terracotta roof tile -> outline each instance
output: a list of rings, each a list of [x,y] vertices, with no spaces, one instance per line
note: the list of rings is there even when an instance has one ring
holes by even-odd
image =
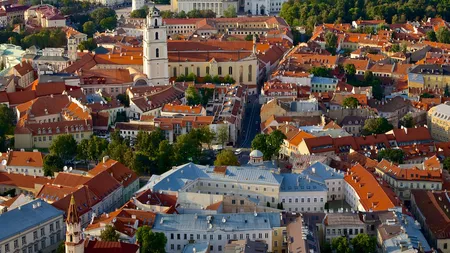
[[[7,166],[22,166],[37,167],[42,168],[43,166],[43,160],[42,153],[40,152],[36,152],[14,151],[10,151],[8,154]]]
[[[31,191],[35,191],[35,185],[44,185],[52,182],[52,179],[49,179],[45,177],[37,177],[20,174],[10,173],[4,172],[0,172],[0,185],[5,185],[28,189]]]
[[[358,164],[349,169],[349,174],[344,177],[344,179],[356,192],[360,199],[359,201],[366,211],[372,210],[373,211],[382,211],[399,206],[399,203],[395,203],[395,195],[391,189],[382,186],[372,174],[363,167]]]
[[[105,163],[102,162],[88,172],[88,174],[94,177],[104,171],[106,171],[125,187],[127,187],[138,179],[138,177],[135,172],[131,170],[121,163],[112,159],[108,159]]]

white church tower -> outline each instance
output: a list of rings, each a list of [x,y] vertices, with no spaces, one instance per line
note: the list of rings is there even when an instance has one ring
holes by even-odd
[[[67,213],[66,226],[66,232],[65,249],[65,253],[84,253],[84,240],[82,237],[81,225],[81,221],[79,216],[77,212],[75,200],[72,194],[69,208]]]
[[[148,79],[148,84],[157,85],[164,85],[169,83],[168,57],[167,40],[167,27],[162,23],[162,19],[160,15],[160,11],[154,6],[150,11],[147,17],[144,29],[144,43],[143,47],[144,53],[143,65],[144,74],[146,74]]]
[[[143,8],[145,4],[145,0],[132,0],[132,11],[137,10]]]

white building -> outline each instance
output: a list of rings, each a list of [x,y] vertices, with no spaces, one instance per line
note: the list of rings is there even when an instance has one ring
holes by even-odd
[[[134,121],[130,122],[117,122],[114,129],[118,129],[121,137],[125,139],[131,140],[135,140],[136,139],[139,132],[141,131],[149,133],[155,130],[155,126],[150,122],[140,121]]]
[[[345,236],[351,239],[355,237],[359,234],[367,233],[367,227],[365,223],[361,220],[358,213],[349,212],[347,213],[330,213],[326,214],[322,224],[323,225],[325,240],[326,242],[331,243],[334,238]]]
[[[321,212],[324,210],[325,204],[327,201],[327,188],[323,182],[318,182],[312,179],[308,176],[301,174],[288,173],[286,174],[280,174],[284,177],[282,183],[280,187],[280,199],[283,204],[283,208],[287,211],[304,212]]]
[[[141,9],[145,6],[145,0],[132,0],[132,11],[136,10]]]
[[[144,52],[143,57],[143,66],[144,74],[147,74],[148,83],[152,85],[166,85],[169,81],[169,76],[167,40],[167,28],[165,24],[163,24],[160,11],[154,6],[147,17],[146,24],[144,28],[144,35],[143,48]]]
[[[340,200],[344,199],[344,173],[320,162],[316,162],[303,171],[302,174],[318,182],[323,182],[328,189],[327,194],[327,201]]]
[[[171,9],[174,11],[179,12],[183,11],[187,13],[192,10],[212,10],[218,16],[223,16],[223,12],[229,8],[229,6],[233,6],[237,11],[239,8],[239,2],[234,0],[213,0],[209,1],[203,0],[175,0],[171,2]]]
[[[64,223],[63,216],[64,212],[59,210],[51,205],[39,200],[35,200],[0,215],[0,222],[1,226],[0,233],[0,252],[40,252],[47,253],[54,252],[57,248],[64,235]]]
[[[32,152],[18,151],[9,151],[5,153],[0,154],[1,163],[0,167],[0,171],[5,171],[9,173],[14,173],[33,176],[44,176],[43,165],[43,158],[42,153],[36,150]]]
[[[192,241],[209,243],[209,253],[219,253],[224,252],[224,248],[229,240],[242,240],[246,239],[259,240],[266,242],[268,246],[268,252],[272,252],[272,241],[274,228],[280,228],[280,213],[230,213],[228,214],[205,215],[197,214],[159,214],[156,216],[152,231],[164,233],[167,239],[166,252],[169,253],[182,252],[183,248]]]

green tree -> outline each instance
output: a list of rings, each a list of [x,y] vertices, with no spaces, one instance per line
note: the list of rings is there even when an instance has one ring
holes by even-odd
[[[61,241],[58,246],[56,253],[65,253],[65,241]]]
[[[279,152],[281,148],[281,146],[286,138],[285,134],[280,131],[278,129],[270,133],[266,140],[267,140],[268,147],[269,146],[272,153],[272,157],[274,155],[276,155],[278,160],[279,155]]]
[[[143,131],[139,131],[137,136],[136,139],[135,149],[138,151],[142,152],[150,157],[155,157],[157,154],[159,147],[160,142],[161,142],[166,139],[163,132],[160,128],[156,128],[155,130],[149,133]]]
[[[385,149],[378,152],[378,160],[380,161],[383,159],[396,163],[400,164],[403,163],[404,153],[404,151],[400,149]]]
[[[338,238],[333,238],[331,245],[332,245],[332,249],[337,253],[351,253],[351,250],[350,245],[347,238],[345,237],[336,237]]]
[[[432,30],[431,30],[427,32],[427,39],[430,41],[435,42],[437,41],[436,32]]]
[[[43,160],[43,167],[44,175],[47,176],[53,176],[55,172],[58,172],[63,170],[64,163],[62,159],[58,156],[54,154],[48,154],[50,155],[46,155]]]
[[[193,86],[189,86],[186,90],[185,93],[185,97],[188,105],[194,106],[195,105],[200,105],[202,101],[201,102],[201,97],[197,89]]]
[[[135,10],[130,13],[130,17],[133,18],[146,18],[147,14],[148,14],[146,10],[144,9],[139,9]]]
[[[441,27],[437,30],[436,35],[437,41],[441,43],[446,43],[446,44],[450,43],[450,31],[445,27]]]
[[[414,120],[411,114],[412,113],[409,113],[407,114],[403,117],[400,119],[400,124],[405,127],[407,128],[411,128],[415,126]]]
[[[330,52],[330,53],[334,55],[336,53],[337,43],[337,36],[333,33],[329,31],[325,34],[325,49]]]
[[[444,92],[444,96],[446,97],[450,97],[450,91],[448,83],[445,87]]]
[[[401,51],[400,46],[400,44],[396,43],[394,45],[393,43],[389,51],[392,52],[399,52]]]
[[[116,28],[117,24],[117,19],[114,15],[113,17],[109,17],[105,18],[100,21],[100,25],[103,29],[108,30],[112,30]]]
[[[166,140],[162,140],[159,144],[157,156],[157,160],[158,168],[159,169],[158,173],[161,174],[171,169],[172,166],[174,165],[173,160],[175,155],[174,153],[173,146]]]
[[[166,253],[165,248],[167,243],[167,239],[164,233],[155,232],[151,231],[151,227],[144,225],[146,226],[139,227],[136,233],[136,238],[140,245],[140,252],[143,253]]]
[[[443,168],[447,170],[450,170],[450,157],[448,157],[444,159],[443,164]]]
[[[86,50],[91,51],[97,48],[97,44],[94,38],[89,38],[85,41],[83,41],[78,45],[78,49],[83,51]]]
[[[331,77],[331,69],[324,67],[313,67],[308,71],[315,76],[322,77]]]
[[[71,159],[76,156],[77,152],[77,143],[72,134],[64,134],[58,136],[54,138],[49,148],[50,153],[53,154],[57,155],[59,157],[64,161],[70,159]]]
[[[154,168],[154,163],[150,158],[150,157],[145,154],[141,152],[135,152],[132,159],[131,167],[135,173],[139,174],[137,175],[142,175],[148,171],[148,168]]]
[[[359,103],[359,102],[356,98],[352,97],[348,97],[344,99],[343,102],[342,106],[347,108],[354,109],[358,107]]]
[[[252,139],[251,148],[254,150],[258,150],[262,152],[264,156],[264,160],[270,160],[272,156],[272,153],[267,151],[267,135],[263,134],[257,134],[253,140]]]
[[[233,153],[233,151],[228,149],[224,149],[218,154],[214,163],[215,166],[238,166],[239,164],[237,156]]]
[[[104,229],[101,231],[100,236],[101,241],[104,241],[117,242],[120,236],[116,231],[115,227],[114,227],[111,225],[106,225]]]
[[[175,145],[174,143],[175,159],[176,164],[182,164],[190,162],[192,162],[196,163],[199,159],[201,155],[201,142],[197,139],[196,139],[194,135],[190,134],[184,134],[179,136],[178,136]]]
[[[245,36],[245,40],[248,41],[253,41],[253,35],[251,34],[249,34]]]
[[[233,5],[229,5],[227,9],[222,13],[224,13],[224,17],[228,18],[232,18],[237,17],[237,14],[236,9]]]
[[[209,128],[209,126],[203,126],[205,127],[201,128],[202,134],[201,142],[207,145],[210,150],[211,146],[211,145],[214,140],[216,136],[216,133]]]
[[[372,72],[373,71],[365,71],[364,76],[364,81],[370,83],[374,80],[374,76]]]
[[[420,96],[420,98],[432,98],[436,97],[432,94],[425,92],[426,93],[422,93]]]
[[[120,103],[124,105],[125,107],[129,107],[130,103],[130,100],[128,95],[124,94],[118,94],[116,98],[120,101]]]
[[[353,77],[356,73],[356,68],[354,64],[346,64],[344,68],[345,72],[346,73],[348,77]]]
[[[77,147],[77,159],[82,160],[86,162],[89,160],[89,139],[85,139],[81,140]]]
[[[223,148],[224,148],[229,139],[229,129],[227,125],[221,125],[217,130],[217,140],[219,144],[221,144]]]
[[[366,120],[363,129],[363,133],[364,135],[377,134],[382,134],[387,132],[393,129],[393,126],[384,118],[372,118]]]
[[[204,84],[205,83],[212,83],[212,76],[208,74],[207,75],[203,77]]]
[[[230,75],[226,75],[223,80],[224,83],[230,84],[234,84],[235,82],[235,81]]]
[[[362,234],[359,234],[351,240],[351,243],[353,247],[353,252],[359,252],[376,253],[377,251],[377,242],[375,237],[364,233],[360,233]]]
[[[3,104],[1,105],[0,106],[0,149],[3,153],[7,149],[6,144],[7,135],[12,135],[14,132],[14,126],[13,122],[15,121],[15,117],[13,111],[5,105]]]
[[[171,10],[164,10],[160,12],[160,14],[163,19],[167,19],[172,18],[174,17],[175,13],[170,11]]]
[[[110,8],[104,7],[100,8],[97,8],[93,11],[90,13],[90,17],[91,17],[93,22],[97,24],[100,24],[101,21],[106,18],[112,17],[116,17],[116,14],[114,10]]]
[[[108,145],[108,144],[107,140],[100,138],[96,136],[93,136],[89,139],[88,144],[88,158],[92,161],[98,162],[102,157],[104,150],[106,150]]]
[[[92,36],[96,31],[96,26],[93,21],[88,21],[83,24],[83,32],[87,34],[88,36]]]

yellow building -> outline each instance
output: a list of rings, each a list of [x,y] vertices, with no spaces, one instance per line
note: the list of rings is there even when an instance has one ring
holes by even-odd
[[[439,65],[435,64],[431,64],[427,65],[418,65],[409,71],[408,76],[408,87],[411,88],[436,89],[434,88],[443,89],[450,85],[450,66]]]
[[[260,112],[261,122],[265,122],[269,117],[274,116],[284,116],[287,114],[288,108],[284,108],[281,103],[280,104],[277,98],[271,100],[262,106]]]
[[[432,108],[428,111],[427,118],[427,124],[430,131],[433,139],[444,142],[450,141],[450,102],[447,101],[443,104],[438,105]]]

